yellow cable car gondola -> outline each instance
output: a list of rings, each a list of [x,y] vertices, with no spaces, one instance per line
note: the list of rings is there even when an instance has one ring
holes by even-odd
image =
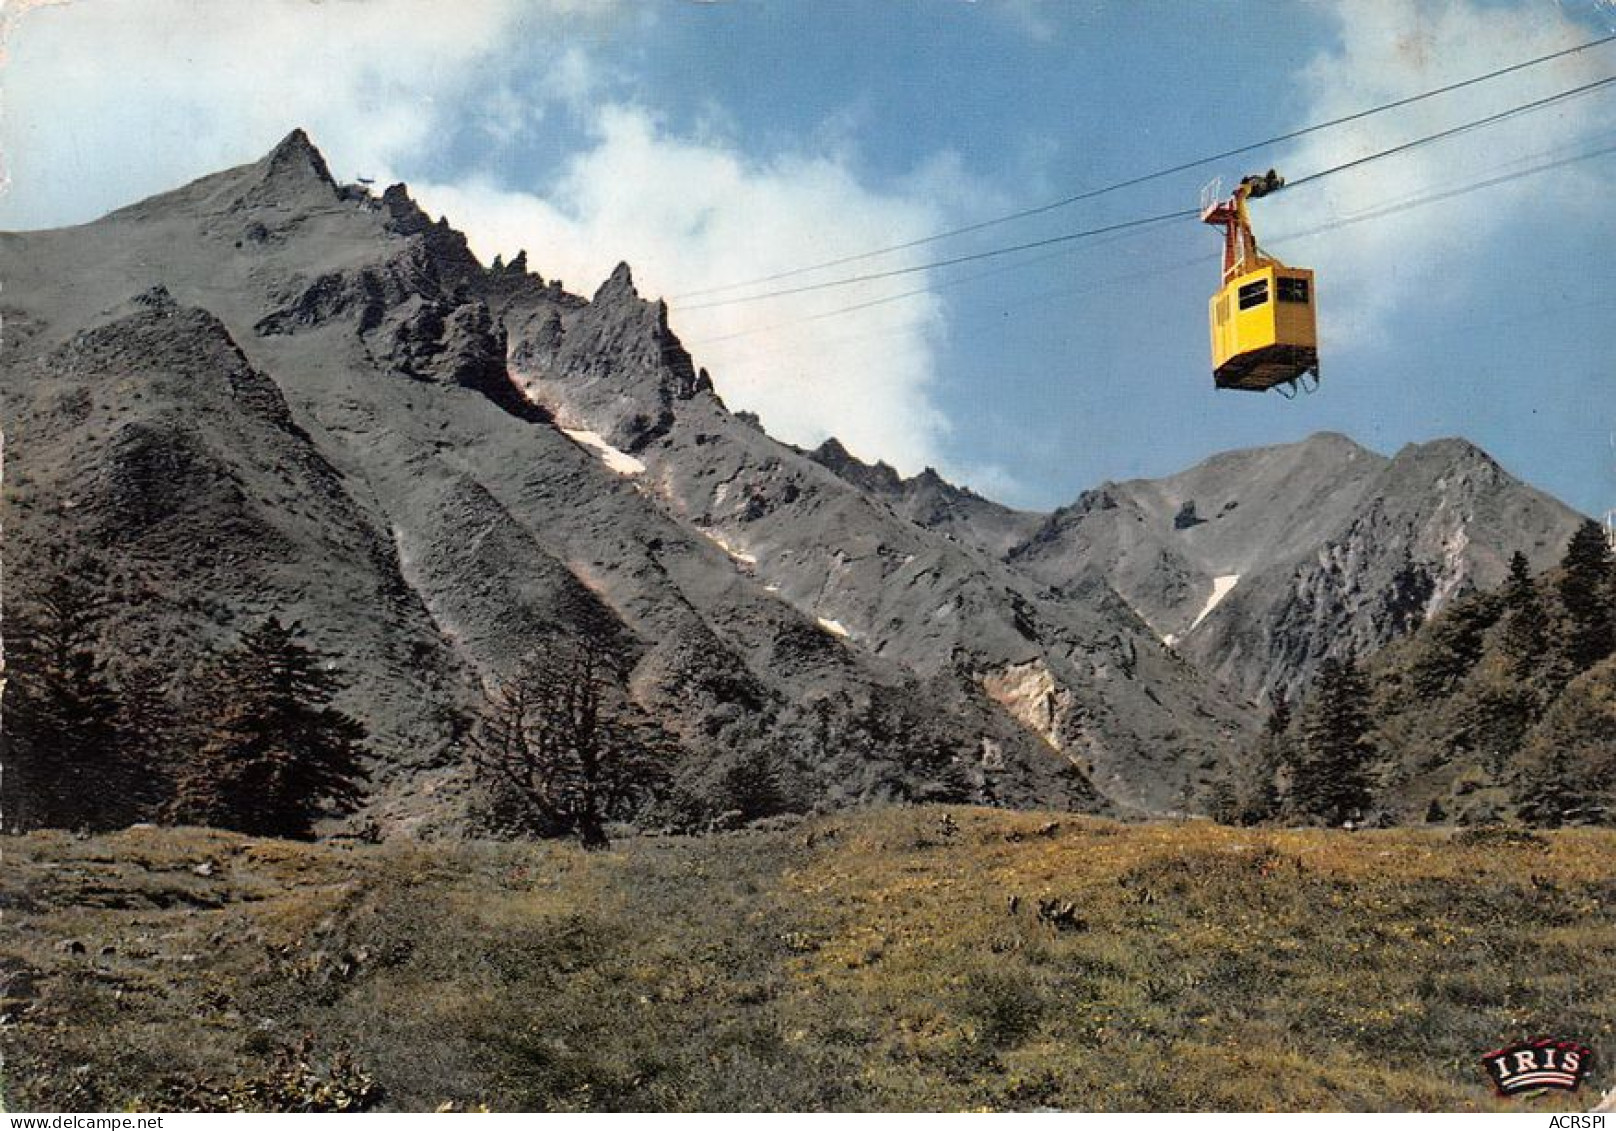
[[[1280,189],[1285,181],[1271,169],[1266,175],[1245,177],[1229,198],[1202,202],[1202,222],[1224,228],[1222,286],[1208,303],[1215,387],[1261,391],[1280,386],[1294,388],[1311,374],[1316,385],[1319,374],[1313,271],[1286,266],[1258,248],[1245,203]]]

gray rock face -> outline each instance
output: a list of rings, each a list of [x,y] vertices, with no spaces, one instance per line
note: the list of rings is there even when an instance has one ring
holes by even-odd
[[[384,792],[427,771],[445,757],[452,731],[440,707],[470,701],[470,671],[441,634],[399,571],[386,528],[298,422],[275,382],[252,364],[226,326],[206,310],[182,305],[159,285],[63,337],[36,332],[3,369],[8,453],[8,565],[15,585],[41,541],[64,543],[138,574],[149,590],[122,604],[112,627],[119,659],[153,661],[176,677],[206,649],[227,643],[229,630],[271,613],[303,622],[315,643],[355,675],[344,705],[364,715],[386,757],[378,765],[377,784]]]
[[[309,139],[296,132],[267,156],[69,230],[0,234],[8,349],[0,357],[7,435],[9,564],[43,541],[63,538],[149,577],[155,596],[119,623],[117,645],[181,662],[271,611],[297,618],[354,679],[344,702],[375,734],[377,792],[367,816],[399,829],[454,823],[465,795],[455,747],[484,682],[508,672],[526,654],[582,632],[606,642],[629,670],[631,690],[699,764],[749,750],[786,758],[820,804],[935,797],[1156,813],[1175,809],[1256,725],[1254,697],[1274,682],[1295,684],[1332,648],[1373,647],[1471,586],[1495,582],[1514,547],[1546,565],[1575,517],[1460,443],[1427,444],[1387,460],[1338,437],[1218,457],[1170,479],[1105,485],[1050,516],[1011,511],[926,473],[911,479],[859,462],[833,441],[808,454],[770,439],[747,414],[731,413],[676,338],[663,304],[642,299],[623,265],[587,300],[527,270],[526,256],[484,270],[452,227],[427,217],[398,185],[380,196],[335,183]]]
[[[1508,475],[1480,450],[1460,439],[1409,446],[1389,460],[1335,434],[1323,433],[1297,444],[1223,454],[1172,477],[1105,485],[1052,515],[1032,537],[1009,552],[1009,562],[1055,586],[1097,570],[1187,659],[1247,697],[1258,698],[1277,685],[1294,694],[1324,657],[1367,653],[1419,625],[1461,593],[1502,583],[1509,557],[1518,548],[1540,570],[1555,561],[1581,516]]]
[[[853,456],[833,437],[808,456],[858,488],[883,499],[904,518],[1000,557],[1032,535],[1041,525],[1044,515],[1012,510],[947,482],[930,467],[913,478],[905,479],[883,462],[868,466]]]
[[[61,539],[147,577],[154,597],[112,633],[117,650],[157,655],[176,669],[271,611],[300,620],[354,681],[342,704],[370,727],[377,763],[371,816],[396,829],[456,822],[465,795],[454,748],[483,681],[505,674],[528,652],[582,632],[607,641],[629,669],[632,690],[698,762],[750,748],[784,757],[816,798],[828,804],[941,796],[1094,808],[1104,804],[1078,767],[1008,715],[968,676],[935,665],[925,672],[858,646],[778,594],[624,465],[668,433],[681,405],[729,419],[668,328],[664,310],[637,298],[625,267],[586,302],[536,278],[469,265],[458,233],[423,218],[400,188],[381,200],[335,185],[295,134],[261,162],[216,175],[75,229],[0,236],[9,277],[3,303],[9,343],[0,363],[9,455],[8,566],[25,570],[30,547]],[[595,416],[561,421],[599,431],[595,447],[560,429],[512,383],[504,358],[515,325],[515,348],[568,368]],[[621,448],[615,471],[599,453]]]
[[[644,467],[637,485],[661,511],[726,554],[730,571],[760,586],[773,600],[818,624],[852,654],[881,660],[928,681],[945,680],[969,700],[1014,721],[1040,744],[1042,756],[1082,766],[1108,798],[1124,808],[1155,811],[1174,807],[1216,755],[1246,732],[1253,712],[1210,687],[1166,648],[1096,574],[1060,594],[1002,561],[999,552],[1038,521],[949,486],[932,472],[904,482],[886,467],[865,467],[835,444],[808,455],[771,439],[748,421],[729,412],[668,330],[666,309],[637,296],[621,267],[586,306],[563,311],[544,299],[512,303],[505,311],[514,375],[562,426],[597,437]]]

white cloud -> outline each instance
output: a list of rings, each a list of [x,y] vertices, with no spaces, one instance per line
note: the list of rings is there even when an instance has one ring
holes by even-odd
[[[1377,335],[1389,313],[1412,299],[1428,303],[1463,302],[1466,278],[1497,252],[1488,242],[1509,226],[1584,209],[1588,200],[1606,195],[1591,179],[1599,166],[1574,166],[1287,243],[1272,237],[1367,213],[1514,171],[1535,155],[1559,157],[1585,150],[1610,121],[1611,94],[1605,93],[1573,100],[1336,175],[1304,190],[1264,200],[1254,208],[1259,235],[1281,258],[1318,269],[1324,334],[1340,343]],[[1505,7],[1462,0],[1338,0],[1333,9],[1340,31],[1339,48],[1318,54],[1300,73],[1297,124],[1326,120],[1563,49],[1592,38],[1557,7],[1546,3]],[[1293,179],[1602,77],[1607,58],[1588,52],[1311,136],[1284,155],[1279,168]]]
[[[440,101],[459,90],[473,65],[501,46],[516,16],[540,10],[554,19],[604,20],[613,6],[602,0],[486,0],[458,5],[424,0],[78,0],[6,13],[12,25],[8,59],[0,79],[6,113],[0,120],[0,156],[13,183],[0,205],[0,227],[37,227],[84,221],[117,206],[225,167],[257,159],[294,126],[305,126],[331,157],[339,175],[387,175],[396,159],[432,144]],[[561,71],[574,84],[585,74],[576,61]]]
[[[941,301],[927,292],[890,305],[828,317],[815,316],[901,291],[924,290],[924,273],[754,303],[702,306],[746,291],[691,295],[702,290],[915,239],[944,226],[942,202],[972,191],[954,161],[938,158],[889,193],[860,184],[842,153],[808,152],[755,161],[711,135],[696,139],[671,136],[641,109],[616,104],[598,113],[594,143],[571,158],[545,199],[476,182],[411,186],[423,205],[461,226],[484,259],[526,248],[533,268],[587,295],[621,258],[631,262],[639,290],[650,297],[671,296],[672,322],[731,406],[757,412],[773,435],[810,446],[833,434],[865,460],[883,459],[908,473],[939,462],[938,445],[947,425],[930,400],[934,357],[942,327]],[[922,261],[924,248],[839,270],[885,270]],[[826,276],[809,275],[763,285],[764,291],[809,283]]]

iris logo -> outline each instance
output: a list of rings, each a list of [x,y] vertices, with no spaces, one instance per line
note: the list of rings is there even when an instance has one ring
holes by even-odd
[[[1508,1096],[1544,1089],[1577,1090],[1592,1059],[1591,1049],[1574,1042],[1549,1039],[1542,1039],[1510,1046],[1486,1054],[1482,1059],[1499,1095]]]

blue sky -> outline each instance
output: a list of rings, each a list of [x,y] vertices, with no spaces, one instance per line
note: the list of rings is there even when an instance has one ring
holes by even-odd
[[[759,301],[711,305],[749,292],[694,293],[970,225],[1616,32],[1616,10],[1601,0],[1206,0],[1198,3],[1025,0],[487,0],[451,6],[420,0],[82,0],[8,11],[0,143],[12,187],[0,204],[0,228],[71,224],[217,168],[254,159],[295,125],[307,126],[339,175],[407,181],[428,209],[447,214],[485,256],[527,248],[532,267],[588,295],[620,258],[633,264],[643,293],[670,297],[673,323],[733,407],[755,409],[778,436],[808,446],[836,433],[859,455],[913,472],[928,464],[1007,503],[1051,508],[1104,479],[1169,473],[1217,451],[1339,430],[1380,451],[1443,435],[1466,435],[1521,475],[1591,514],[1616,506],[1616,202],[1616,90],[1605,90],[1277,196],[1256,206],[1259,237],[1281,259],[1316,268],[1323,323],[1323,389],[1299,400],[1214,391],[1207,371],[1205,301],[1217,278],[1217,232],[1188,220],[1130,235]],[[1275,166],[1293,178],[1616,72],[1616,43],[1543,67],[1291,143],[1016,222],[789,280],[792,285],[923,264],[1195,205],[1202,182]]]

